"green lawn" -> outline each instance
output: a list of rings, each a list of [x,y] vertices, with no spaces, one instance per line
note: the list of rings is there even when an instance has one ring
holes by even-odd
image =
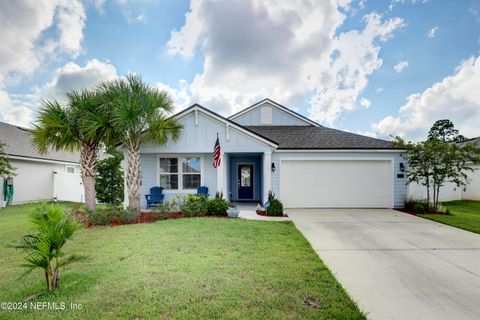
[[[480,233],[480,201],[473,201],[465,200],[461,201],[453,201],[441,203],[450,210],[451,215],[425,214],[420,216],[425,218],[446,224],[460,228],[477,233]]]
[[[291,222],[271,222],[223,219],[219,218],[193,218],[117,227],[103,227],[80,230],[72,243],[67,244],[66,251],[89,255],[89,260],[70,266],[63,274],[60,290],[55,295],[38,299],[42,301],[82,304],[82,310],[32,311],[0,312],[0,318],[42,319],[59,318],[65,319],[76,318],[93,319],[108,318],[149,319],[207,318],[280,319],[366,319],[363,315],[317,256],[303,236],[299,233]],[[0,301],[18,301],[44,289],[43,274],[38,270],[20,280],[16,279],[24,270],[17,266],[22,263],[23,253],[0,245]],[[0,242],[15,241],[28,230],[28,215],[34,207],[27,205],[0,210]],[[313,308],[304,302],[306,297],[319,300],[319,308]]]

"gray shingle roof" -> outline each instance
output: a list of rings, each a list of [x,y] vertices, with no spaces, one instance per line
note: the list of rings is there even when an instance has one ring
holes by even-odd
[[[397,149],[392,142],[351,133],[321,126],[317,127],[313,126],[246,126],[251,130],[276,142],[279,144],[278,149]]]
[[[477,138],[473,138],[457,142],[459,145],[463,146],[467,144],[473,143],[477,145],[479,148],[480,146],[480,137],[475,137]]]
[[[15,156],[38,159],[79,163],[79,152],[51,151],[45,154],[40,154],[31,143],[31,138],[28,129],[5,123],[0,122],[0,140],[7,145],[5,150],[8,155]]]

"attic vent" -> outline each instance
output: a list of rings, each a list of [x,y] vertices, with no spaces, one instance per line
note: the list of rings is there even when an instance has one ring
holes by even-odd
[[[261,124],[272,124],[272,107],[270,106],[262,106],[261,109]]]

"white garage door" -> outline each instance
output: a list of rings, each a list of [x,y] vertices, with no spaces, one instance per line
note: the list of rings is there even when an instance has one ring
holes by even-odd
[[[319,207],[332,208],[379,207],[393,207],[393,184],[394,180],[391,160],[282,160],[280,170],[280,196],[286,208],[300,208]]]

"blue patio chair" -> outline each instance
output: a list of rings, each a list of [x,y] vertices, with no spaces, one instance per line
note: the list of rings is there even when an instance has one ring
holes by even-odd
[[[151,188],[150,189],[150,194],[145,195],[145,196],[147,203],[147,209],[149,209],[155,206],[155,205],[162,204],[164,199],[163,189],[165,188],[161,187],[153,187]]]
[[[197,188],[197,195],[204,195],[208,196],[208,187],[205,186],[201,186]]]

